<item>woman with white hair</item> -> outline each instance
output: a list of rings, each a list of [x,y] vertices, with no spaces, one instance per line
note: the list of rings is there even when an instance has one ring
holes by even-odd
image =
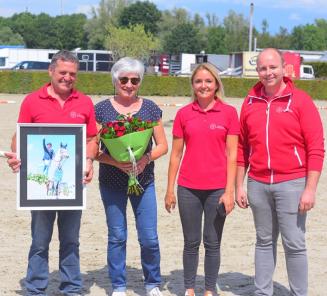
[[[144,120],[157,121],[158,125],[153,128],[154,148],[151,140],[144,154],[137,162],[138,180],[145,191],[139,196],[127,194],[129,174],[133,166],[129,163],[118,162],[111,157],[107,149],[103,147],[97,158],[99,162],[99,175],[100,191],[107,219],[108,233],[108,250],[107,257],[109,276],[111,280],[113,291],[112,296],[126,296],[126,253],[127,229],[126,206],[129,198],[135,216],[137,232],[141,250],[141,260],[147,296],[162,296],[159,287],[161,283],[160,266],[160,254],[157,230],[157,209],[154,179],[154,161],[168,152],[168,147],[161,119],[163,113],[154,102],[138,96],[138,91],[144,75],[144,65],[137,59],[126,57],[117,61],[113,66],[111,71],[113,84],[115,88],[115,95],[97,104],[95,108],[97,122],[101,124],[116,120],[118,115],[131,115]]]

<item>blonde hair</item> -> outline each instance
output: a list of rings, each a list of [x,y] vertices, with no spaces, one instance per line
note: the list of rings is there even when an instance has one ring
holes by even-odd
[[[193,72],[191,76],[191,84],[193,85],[194,76],[201,70],[207,70],[215,79],[217,85],[217,89],[215,93],[215,95],[221,99],[222,99],[224,95],[224,91],[222,82],[219,75],[218,70],[215,66],[209,63],[204,63],[197,65]],[[192,96],[193,100],[196,100],[197,99],[194,92],[193,87],[192,88]]]

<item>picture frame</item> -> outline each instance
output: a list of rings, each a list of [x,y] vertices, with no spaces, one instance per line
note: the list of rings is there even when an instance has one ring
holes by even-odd
[[[86,163],[86,128],[85,124],[50,124],[28,123],[18,123],[16,136],[17,146],[17,156],[21,161],[20,171],[17,175],[17,210],[82,210],[86,208],[86,189],[82,181],[84,174]]]

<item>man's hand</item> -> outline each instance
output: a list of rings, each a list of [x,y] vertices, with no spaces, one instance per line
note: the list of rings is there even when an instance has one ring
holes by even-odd
[[[308,189],[305,189],[302,194],[300,201],[299,208],[299,212],[302,214],[310,210],[314,207],[315,203],[315,192]]]
[[[14,173],[18,173],[20,169],[21,161],[22,160],[17,159],[17,154],[14,152],[4,152],[5,157],[7,157],[7,162],[9,166],[12,170]]]
[[[93,163],[92,159],[88,158],[86,160],[86,169],[84,174],[83,183],[85,184],[90,183],[93,177]]]
[[[243,187],[238,187],[236,193],[236,202],[238,205],[240,207],[244,209],[248,207],[249,205],[248,201],[247,194],[244,190]]]

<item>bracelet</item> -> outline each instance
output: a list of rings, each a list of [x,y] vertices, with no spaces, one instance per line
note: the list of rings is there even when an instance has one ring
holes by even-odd
[[[150,164],[152,160],[151,159],[151,155],[149,151],[147,154],[146,152],[146,154],[145,157],[146,155],[148,162],[147,160],[147,165]]]

